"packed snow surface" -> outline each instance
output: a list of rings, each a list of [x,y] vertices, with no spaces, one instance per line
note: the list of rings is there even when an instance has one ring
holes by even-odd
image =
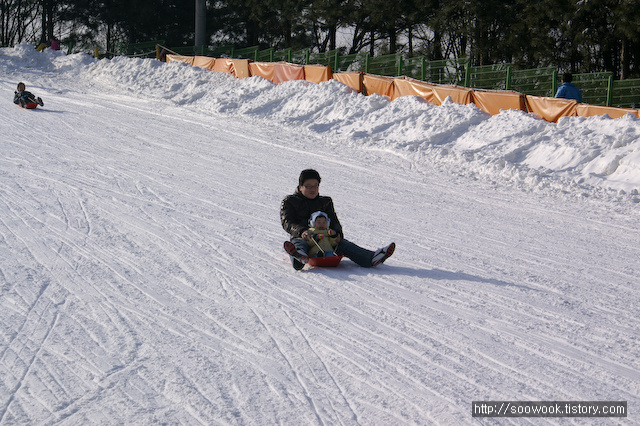
[[[366,97],[333,80],[319,85],[300,81],[274,85],[260,78],[239,79],[183,64],[124,58],[97,60],[83,54],[67,55],[24,45],[0,50],[0,227],[0,425],[325,425],[640,424],[640,194],[640,120],[636,117],[564,118],[557,125],[516,110],[491,116],[474,107],[447,102],[438,107],[409,96],[390,102],[377,95]],[[346,259],[336,268],[308,268],[295,272],[281,246],[287,237],[279,223],[279,201],[295,189],[300,170],[315,167],[322,176],[321,194],[332,196],[347,239],[372,250],[395,240],[398,247],[393,257],[376,269],[363,269]],[[564,418],[472,418],[472,400],[543,401],[628,401],[628,417],[612,419]],[[45,107],[27,112],[11,103],[18,80],[44,101]]]

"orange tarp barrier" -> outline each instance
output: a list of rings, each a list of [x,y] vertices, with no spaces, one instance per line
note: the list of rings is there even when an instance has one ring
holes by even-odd
[[[499,114],[501,110],[505,110],[512,109],[526,111],[526,108],[524,95],[518,92],[508,91],[504,91],[474,90],[472,93],[473,103],[479,108],[493,115]]]
[[[168,54],[167,56],[166,54],[166,60],[167,62],[174,61],[184,62],[190,65],[193,65],[194,57],[192,56],[172,55]]]
[[[273,83],[278,84],[286,81],[297,80],[305,80],[305,75],[304,66],[282,62],[280,62],[275,64],[273,76]]]
[[[421,97],[427,101],[434,103],[434,94],[433,89],[434,85],[432,84],[409,78],[396,78],[393,82],[393,88],[392,101],[402,96],[417,96]]]
[[[578,116],[587,117],[598,115],[602,115],[607,114],[611,119],[620,118],[629,113],[635,116],[640,116],[640,111],[635,109],[621,108],[592,105],[584,104],[580,104],[576,106],[576,112]]]
[[[249,59],[233,59],[232,62],[231,73],[237,78],[245,78],[251,76],[249,69]]]
[[[215,58],[208,57],[204,56],[194,56],[192,65],[195,66],[212,70],[214,69]]]
[[[331,79],[332,73],[331,68],[327,66],[317,65],[305,65],[304,68],[305,79],[312,82],[319,83],[330,80]]]
[[[167,54],[166,62],[178,61],[219,72],[228,73],[240,78],[252,76],[260,76],[277,84],[285,81],[296,80],[305,80],[319,83],[333,78],[359,92],[368,95],[375,93],[393,100],[406,95],[418,96],[440,106],[448,96],[454,103],[465,104],[474,103],[481,109],[493,115],[499,114],[502,109],[526,110],[537,115],[548,122],[557,122],[559,118],[566,116],[576,116],[587,117],[606,114],[613,119],[630,114],[640,117],[640,110],[583,104],[573,100],[525,95],[517,92],[494,90],[475,90],[462,87],[441,85],[424,82],[407,77],[397,78],[367,74],[359,72],[346,72],[333,74],[330,67],[319,65],[300,65],[287,63],[251,62],[247,59],[214,58],[199,56],[188,56]]]
[[[467,104],[472,103],[472,91],[473,90],[457,86],[453,86],[435,85],[433,87],[434,99],[434,103],[440,105],[444,102],[447,97],[451,97],[452,102],[466,105]]]
[[[363,73],[359,72],[344,72],[340,73],[333,73],[332,78],[354,89],[359,93],[363,93]]]
[[[576,110],[577,102],[576,100],[548,97],[542,97],[526,95],[525,100],[528,111],[539,115],[543,119],[550,122],[557,122],[559,118],[566,116],[577,116]]]
[[[275,67],[275,63],[263,62],[249,62],[249,71],[251,76],[259,76],[273,82],[273,76]]]
[[[216,58],[213,70],[217,72],[230,73],[232,73],[232,69],[233,61],[232,59],[224,58]]]
[[[377,94],[388,97],[390,100],[393,95],[393,78],[389,77],[379,76],[375,75],[365,74],[363,78],[363,83],[364,93],[367,95]]]

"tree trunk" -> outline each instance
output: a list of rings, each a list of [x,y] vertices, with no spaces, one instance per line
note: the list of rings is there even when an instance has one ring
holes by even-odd
[[[259,33],[259,26],[257,22],[253,20],[249,20],[246,24],[246,32],[247,30],[246,38],[246,42],[248,46],[253,46],[258,45]]]
[[[54,36],[54,12],[56,4],[56,0],[46,0],[47,8],[47,24],[46,28],[47,32],[47,41],[53,40]]]
[[[390,26],[388,31],[389,35],[389,53],[393,54],[396,53],[397,49],[397,35],[395,26]]]
[[[40,38],[39,43],[46,43],[48,39],[47,38],[47,33],[46,35],[47,27],[47,11],[48,7],[47,6],[48,0],[43,0],[40,2],[42,10],[41,17],[41,34]]]
[[[442,60],[443,58],[442,45],[442,36],[440,32],[435,30],[434,29],[433,47],[430,49],[431,53],[431,57],[428,59],[435,60]]]
[[[369,52],[371,57],[375,56],[375,30],[371,29],[373,30],[370,30],[370,52]]]
[[[114,52],[114,49],[112,43],[112,38],[111,34],[112,28],[111,24],[107,24],[106,39],[106,48],[107,52]]]
[[[286,19],[283,23],[283,34],[284,38],[285,48],[291,48],[292,46],[292,25],[290,20]]]
[[[40,5],[42,9],[41,20],[41,30],[40,43],[48,44],[49,42],[54,36],[53,32],[54,28],[54,18],[55,0],[41,0]]]
[[[629,45],[629,41],[628,41],[627,37],[623,37],[621,44],[621,55],[620,60],[621,64],[620,75],[620,79],[623,80],[628,78],[630,71]]]
[[[337,30],[336,25],[332,25],[329,29],[329,50],[332,51],[336,49],[336,38]]]

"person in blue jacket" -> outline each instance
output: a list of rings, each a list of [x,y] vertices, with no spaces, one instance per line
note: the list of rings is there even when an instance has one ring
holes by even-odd
[[[572,73],[564,73],[562,77],[562,84],[558,88],[557,92],[555,96],[557,98],[574,99],[581,103],[583,99],[581,91],[572,83]]]

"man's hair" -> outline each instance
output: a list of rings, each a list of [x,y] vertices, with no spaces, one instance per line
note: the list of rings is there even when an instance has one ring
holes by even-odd
[[[321,179],[319,174],[316,170],[312,169],[305,169],[300,173],[299,180],[299,185],[302,186],[306,180],[312,179],[316,179],[320,183]]]
[[[564,73],[562,77],[563,81],[566,82],[572,82],[572,73]]]
[[[17,88],[19,91],[21,86],[26,88],[25,84],[23,82],[19,82],[17,86]]]

